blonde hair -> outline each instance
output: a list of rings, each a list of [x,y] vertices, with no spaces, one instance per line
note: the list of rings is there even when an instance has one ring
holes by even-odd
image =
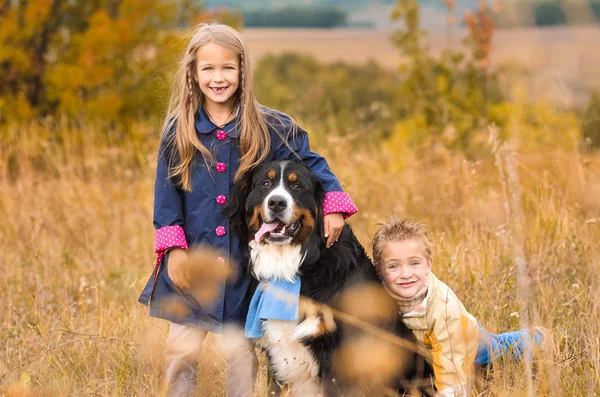
[[[411,221],[407,219],[399,219],[395,215],[387,223],[379,224],[380,227],[373,237],[372,245],[373,249],[373,261],[376,268],[380,267],[382,253],[386,246],[393,242],[400,242],[412,239],[418,239],[423,243],[424,249],[428,259],[432,259],[432,245],[426,225],[422,223]]]
[[[191,168],[196,151],[201,153],[207,168],[216,161],[209,149],[202,144],[196,133],[194,119],[198,108],[203,105],[205,99],[196,80],[197,52],[202,46],[213,43],[233,51],[238,57],[240,68],[240,84],[234,100],[240,105],[240,115],[236,127],[240,129],[240,148],[241,152],[240,165],[235,177],[235,182],[247,171],[258,164],[267,157],[271,142],[268,126],[272,124],[265,116],[272,115],[283,125],[283,121],[267,109],[263,110],[254,97],[251,65],[242,35],[234,29],[226,25],[210,23],[198,25],[191,33],[191,37],[179,66],[171,92],[168,109],[163,128],[163,133],[168,135],[165,147],[170,146],[177,156],[177,161],[171,156],[169,177],[177,177],[178,185],[185,191],[191,191]],[[168,133],[176,123],[175,134]],[[293,121],[291,130],[296,126]]]

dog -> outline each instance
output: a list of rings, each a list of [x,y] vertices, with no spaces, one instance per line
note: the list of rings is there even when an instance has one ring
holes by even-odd
[[[230,218],[232,231],[239,235],[246,261],[258,283],[276,279],[291,281],[301,279],[298,318],[294,321],[268,319],[262,322],[263,337],[257,343],[266,351],[274,379],[280,384],[284,385],[296,396],[314,396],[359,395],[358,390],[373,396],[373,387],[392,389],[401,393],[412,386],[407,382],[433,373],[421,356],[406,347],[415,342],[413,335],[403,324],[398,314],[397,306],[381,287],[381,282],[369,257],[349,226],[345,225],[337,241],[329,249],[325,246],[323,204],[326,195],[321,184],[311,171],[300,162],[290,161],[278,161],[261,165],[245,175],[233,188],[225,212]],[[409,341],[403,347],[394,342],[376,335],[382,330],[401,341]],[[381,379],[380,365],[385,366],[390,375]],[[370,312],[367,305],[376,310]],[[380,357],[372,357],[376,352]]]

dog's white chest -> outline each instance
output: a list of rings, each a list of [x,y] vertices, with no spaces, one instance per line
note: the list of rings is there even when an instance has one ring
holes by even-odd
[[[264,334],[262,343],[268,347],[272,367],[278,380],[292,384],[292,390],[304,396],[316,395],[321,391],[317,381],[318,377],[319,367],[317,362],[307,347],[294,338],[294,331],[297,323],[277,320],[266,320],[263,324],[263,328]]]
[[[298,341],[303,337],[315,334],[319,324],[319,318],[304,320],[300,325],[293,321],[265,320],[262,325],[264,334],[260,343],[268,349],[271,367],[277,380],[291,386],[291,390],[297,397],[316,397],[321,395],[321,391],[319,379],[319,364],[305,345]],[[300,245],[261,244],[251,240],[249,244],[252,266],[252,271],[258,280],[282,279],[292,283],[299,275],[299,269],[304,259]]]
[[[253,273],[258,280],[268,280],[277,278],[292,282],[298,276],[298,272],[304,258],[301,252],[301,246],[297,245],[290,245],[262,244],[252,241],[249,244]]]

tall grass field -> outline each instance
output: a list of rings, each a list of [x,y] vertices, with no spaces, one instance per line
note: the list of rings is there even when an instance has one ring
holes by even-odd
[[[567,130],[564,147],[524,151],[518,139],[500,143],[494,127],[482,132],[488,138],[477,160],[434,146],[415,148],[395,142],[367,145],[311,131],[312,148],[324,155],[361,212],[348,220],[362,243],[367,247],[378,223],[395,213],[428,223],[434,239],[434,272],[455,290],[469,311],[492,332],[500,332],[540,324],[552,330],[552,358],[543,362],[501,365],[482,375],[472,391],[472,396],[596,396],[600,391],[600,155],[582,148]],[[0,394],[10,396],[161,396],[164,367],[162,355],[167,328],[166,322],[148,317],[146,308],[136,301],[154,266],[152,213],[155,158],[160,126],[156,123],[138,123],[128,135],[90,125],[74,127],[67,123],[55,127],[32,123],[4,128],[1,133],[0,169]],[[205,345],[197,394],[201,396],[224,396],[225,362],[221,337],[212,335]],[[267,396],[265,364],[263,357],[255,396]]]

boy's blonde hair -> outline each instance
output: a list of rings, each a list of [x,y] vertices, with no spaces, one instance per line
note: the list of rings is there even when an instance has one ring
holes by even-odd
[[[227,25],[211,23],[202,23],[194,29],[178,69],[171,91],[168,109],[163,128],[164,134],[168,134],[176,123],[175,134],[169,134],[166,147],[172,147],[178,156],[171,156],[170,171],[169,176],[177,179],[181,188],[186,191],[191,191],[191,168],[196,150],[201,153],[207,167],[215,162],[214,155],[201,142],[196,133],[194,121],[198,108],[203,105],[205,98],[196,80],[197,52],[202,46],[213,43],[233,51],[237,56],[240,67],[240,84],[234,100],[240,105],[240,115],[237,126],[240,130],[240,146],[241,154],[240,165],[235,177],[236,182],[241,175],[265,159],[268,154],[271,142],[268,127],[270,123],[265,116],[272,113],[262,110],[254,95],[251,66],[246,45],[241,34]],[[277,119],[277,115],[272,115]]]
[[[386,246],[393,242],[400,242],[411,239],[417,239],[422,241],[428,260],[432,258],[432,245],[426,225],[422,223],[411,221],[407,219],[400,219],[394,215],[388,222],[380,224],[380,227],[373,237],[372,245],[373,251],[373,261],[376,268],[379,269],[382,253]]]

